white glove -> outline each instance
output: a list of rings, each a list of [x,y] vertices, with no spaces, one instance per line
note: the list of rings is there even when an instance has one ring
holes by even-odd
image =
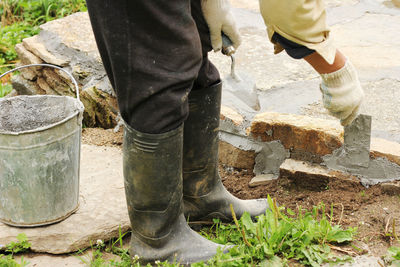
[[[323,95],[323,104],[330,114],[341,120],[341,124],[345,126],[349,124],[359,115],[359,111],[364,97],[364,93],[362,89],[355,68],[348,59],[343,67],[333,73],[321,74],[322,80],[320,87],[320,89]]]
[[[241,43],[241,39],[237,28],[232,14],[230,9],[230,5],[228,0],[201,0],[201,5],[204,17],[207,23],[209,28],[211,41],[213,49],[216,52],[222,49],[222,39],[221,32],[225,33],[230,39],[232,42],[234,47],[237,48]]]

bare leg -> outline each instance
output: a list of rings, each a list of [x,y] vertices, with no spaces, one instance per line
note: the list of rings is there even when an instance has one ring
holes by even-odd
[[[340,69],[344,66],[346,61],[346,57],[338,50],[336,50],[336,53],[334,63],[330,65],[325,60],[321,55],[316,52],[313,53],[303,58],[320,74],[323,74],[330,73],[334,72]]]

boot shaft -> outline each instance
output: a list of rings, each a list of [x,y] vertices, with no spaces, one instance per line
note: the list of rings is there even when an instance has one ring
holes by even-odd
[[[183,191],[185,196],[195,196],[207,194],[213,187],[216,182],[218,165],[219,124],[220,120],[221,96],[222,83],[221,82],[210,87],[191,92],[189,96],[189,108],[190,110],[188,118],[185,122],[184,127],[183,170],[184,187]]]
[[[182,212],[182,144],[183,128],[182,126],[172,131],[161,134],[149,134],[138,132],[125,124],[124,130],[123,155],[123,167],[126,196],[131,223],[133,231],[146,240],[162,238],[169,234],[170,226],[179,216]]]

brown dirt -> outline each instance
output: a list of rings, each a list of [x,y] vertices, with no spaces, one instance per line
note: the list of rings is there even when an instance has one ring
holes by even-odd
[[[380,186],[378,185],[366,188],[360,184],[348,183],[338,180],[331,180],[326,187],[321,190],[317,191],[308,190],[306,184],[303,187],[301,183],[293,183],[290,179],[282,177],[277,180],[271,181],[266,185],[250,188],[248,184],[254,175],[246,170],[239,170],[220,165],[220,171],[221,177],[224,184],[229,191],[236,196],[243,199],[264,198],[268,195],[276,199],[279,205],[296,210],[298,206],[309,209],[323,201],[329,209],[333,204],[333,222],[339,223],[345,227],[357,227],[356,246],[364,248],[364,252],[377,256],[385,255],[388,247],[392,245],[397,245],[393,236],[393,222],[400,224],[400,196],[392,196],[384,194]],[[83,130],[83,143],[104,146],[121,146],[122,142],[122,131],[115,133],[111,130],[106,130],[98,128],[87,128]],[[400,226],[394,232],[400,237]],[[307,179],[303,181],[307,184]]]
[[[117,147],[122,145],[123,135],[123,134],[122,130],[118,131],[119,132],[114,133],[113,129],[91,128],[84,128],[82,131],[82,143],[87,144],[89,144],[99,146],[112,146]]]
[[[272,198],[276,198],[279,205],[295,210],[300,206],[309,210],[314,206],[322,202],[325,204],[329,212],[333,203],[333,223],[339,223],[345,227],[358,227],[356,239],[359,247],[365,247],[367,244],[371,255],[378,256],[385,255],[388,247],[392,245],[396,244],[393,235],[393,220],[400,224],[400,196],[390,196],[383,193],[379,185],[366,188],[360,184],[358,185],[351,184],[347,185],[343,182],[332,180],[324,190],[320,191],[310,191],[298,184],[294,185],[290,179],[282,177],[277,180],[271,181],[266,185],[250,188],[248,184],[253,176],[246,171],[234,170],[227,168],[220,167],[220,171],[223,182],[226,188],[236,196],[243,199],[264,198],[269,194]],[[400,230],[395,229],[397,236],[400,236]]]

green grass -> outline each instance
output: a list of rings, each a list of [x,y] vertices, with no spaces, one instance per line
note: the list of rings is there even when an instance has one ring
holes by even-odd
[[[17,263],[14,259],[14,255],[20,253],[27,251],[31,246],[31,244],[29,243],[26,235],[22,233],[17,236],[18,241],[9,243],[5,247],[5,253],[7,254],[0,254],[0,267],[19,267],[26,266],[28,263],[24,261],[23,257],[21,257],[21,263]]]
[[[25,38],[38,34],[40,25],[49,21],[66,16],[75,12],[87,10],[85,0],[2,0],[0,3],[0,16],[1,20],[0,27],[0,73],[2,73],[13,68],[18,61],[18,56],[15,50],[15,45],[21,42]],[[0,97],[3,97],[10,92],[13,89],[9,83],[4,84],[0,82]]]
[[[14,67],[18,59],[17,53],[16,53],[14,48],[16,44],[21,42],[25,38],[35,35],[39,33],[39,25],[55,19],[60,18],[79,11],[86,11],[86,4],[84,0],[2,0],[0,3],[0,15],[1,19],[0,36],[0,74]]]
[[[0,83],[0,98],[3,97],[12,91],[12,87],[11,84],[4,84]]]
[[[393,246],[389,248],[386,255],[384,259],[387,265],[387,266],[391,266],[395,267],[399,266],[400,267],[400,247]]]
[[[320,204],[311,211],[302,210],[300,206],[296,212],[278,206],[268,197],[269,203],[272,208],[258,218],[257,222],[253,222],[247,213],[233,224],[224,224],[217,220],[212,227],[202,229],[201,234],[216,243],[236,245],[228,253],[218,252],[215,257],[207,262],[202,262],[191,265],[195,267],[216,266],[224,267],[229,266],[285,266],[287,261],[291,259],[308,266],[319,266],[323,263],[329,263],[347,261],[350,257],[340,258],[333,255],[330,246],[351,242],[355,233],[355,228],[343,229],[338,225],[333,225],[325,212],[325,204]],[[87,265],[95,267],[106,266],[132,266],[139,267],[138,257],[131,262],[128,252],[122,248],[122,237],[119,243],[114,241],[108,249],[101,247],[97,248],[90,261],[86,261]],[[102,251],[110,252],[119,256],[120,260],[106,261],[102,258]],[[178,267],[179,263],[171,264],[164,262],[156,262],[158,266]],[[330,218],[334,217],[330,209]]]

